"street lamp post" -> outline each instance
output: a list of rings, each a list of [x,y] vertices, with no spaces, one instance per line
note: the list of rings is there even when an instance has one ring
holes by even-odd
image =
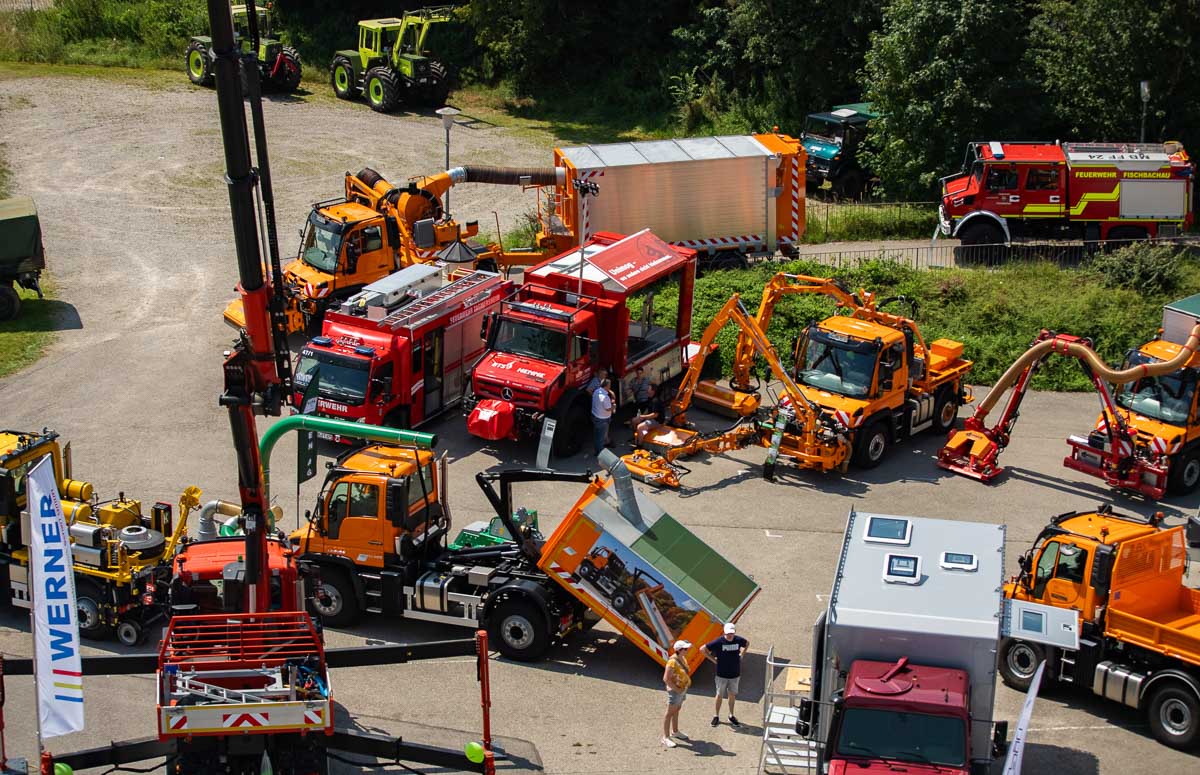
[[[1146,127],[1146,120],[1148,103],[1150,99],[1150,80],[1142,80],[1140,83],[1140,92],[1143,106],[1141,122],[1140,142],[1145,143]]]
[[[445,132],[445,169],[449,171],[450,165],[450,139],[451,129],[454,123],[456,116],[460,115],[461,111],[455,108],[449,106],[445,106],[434,112],[441,117],[442,122]],[[448,187],[445,193],[444,209],[448,214],[450,210],[450,189]]]

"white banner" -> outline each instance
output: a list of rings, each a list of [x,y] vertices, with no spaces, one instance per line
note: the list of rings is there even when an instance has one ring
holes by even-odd
[[[1044,660],[1038,666],[1027,694],[1008,753],[1002,775],[1020,775],[1023,763],[1023,754],[1026,743],[1033,710],[1046,664]]]
[[[30,534],[28,538],[29,552],[30,591],[33,599],[34,639],[40,730],[42,740],[84,729],[84,719],[80,643],[71,547],[62,509],[51,459],[47,455],[28,472],[27,487]]]

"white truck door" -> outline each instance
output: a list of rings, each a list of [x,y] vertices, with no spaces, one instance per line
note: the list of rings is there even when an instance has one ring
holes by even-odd
[[[1079,611],[1049,606],[1034,602],[1008,598],[1004,600],[1001,636],[1039,643],[1072,650],[1078,650],[1080,632]]]

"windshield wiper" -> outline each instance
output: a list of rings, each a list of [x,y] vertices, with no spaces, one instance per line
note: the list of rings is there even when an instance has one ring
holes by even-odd
[[[839,748],[852,748],[863,752],[866,756],[878,757],[882,756],[873,749],[867,746],[851,741],[843,741]]]
[[[933,761],[923,754],[917,751],[901,751],[893,754],[890,758],[894,758],[900,760],[911,760],[929,764],[934,764]]]

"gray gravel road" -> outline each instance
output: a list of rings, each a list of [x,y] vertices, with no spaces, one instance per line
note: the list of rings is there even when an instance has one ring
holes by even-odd
[[[73,441],[76,472],[107,498],[123,490],[148,502],[176,499],[183,486],[196,483],[208,497],[237,497],[227,422],[217,406],[221,352],[231,338],[219,320],[235,275],[212,94],[181,86],[159,89],[66,78],[0,80],[0,137],[5,138],[16,189],[37,197],[44,217],[48,253],[65,307],[61,340],[39,365],[0,382],[1,426],[23,428],[54,427]],[[494,728],[526,767],[554,773],[683,772],[755,773],[758,765],[763,664],[767,649],[801,661],[809,657],[809,629],[830,586],[840,534],[849,509],[1007,523],[1009,569],[1049,515],[1110,500],[1141,515],[1156,507],[1119,496],[1061,466],[1066,434],[1090,427],[1096,404],[1091,396],[1035,394],[1026,402],[1021,423],[1004,460],[1011,470],[991,487],[939,471],[931,460],[939,441],[930,437],[896,450],[880,469],[834,477],[791,473],[772,485],[759,478],[760,449],[695,462],[684,491],[656,496],[667,509],[758,580],[764,591],[742,620],[742,632],[752,640],[739,712],[745,728],[711,728],[711,672],[701,670],[681,722],[695,742],[667,752],[656,743],[663,704],[658,667],[603,625],[557,650],[541,665],[493,661]],[[267,105],[285,246],[312,200],[338,194],[341,172],[369,163],[396,179],[440,168],[443,133],[434,117],[378,117],[362,106],[317,102]],[[479,734],[478,696],[470,661],[445,661],[339,671],[333,684],[338,699],[361,725],[455,746]],[[1198,759],[1157,745],[1137,715],[1079,694],[1058,693],[1039,700],[1026,773],[1195,772]],[[146,677],[114,676],[86,681],[88,730],[53,742],[59,750],[154,733],[152,687]],[[471,481],[475,472],[501,463],[532,463],[533,449],[483,446],[468,437],[459,416],[435,426],[450,457],[452,506],[459,525],[488,515],[486,503]],[[455,130],[455,147],[474,162],[544,164],[548,150],[500,129]],[[461,630],[373,619],[329,636],[332,645],[457,637]],[[28,756],[34,751],[31,681],[12,677],[7,684],[8,751]],[[481,217],[496,208],[507,222],[530,204],[517,192],[466,186],[454,194],[456,210]],[[519,502],[539,509],[547,531],[580,494],[571,488],[531,484],[519,493]],[[29,654],[28,621],[15,614],[0,614],[0,652]],[[995,717],[1015,720],[1022,697],[1001,687]],[[1172,521],[1197,510],[1197,497],[1164,504]],[[297,501],[290,487],[277,484],[277,497],[291,520]],[[276,482],[287,481],[289,463],[276,463]],[[290,461],[295,448],[285,440],[277,460]],[[300,501],[311,504],[316,488],[306,486]],[[566,463],[582,469],[592,463],[581,456]]]

